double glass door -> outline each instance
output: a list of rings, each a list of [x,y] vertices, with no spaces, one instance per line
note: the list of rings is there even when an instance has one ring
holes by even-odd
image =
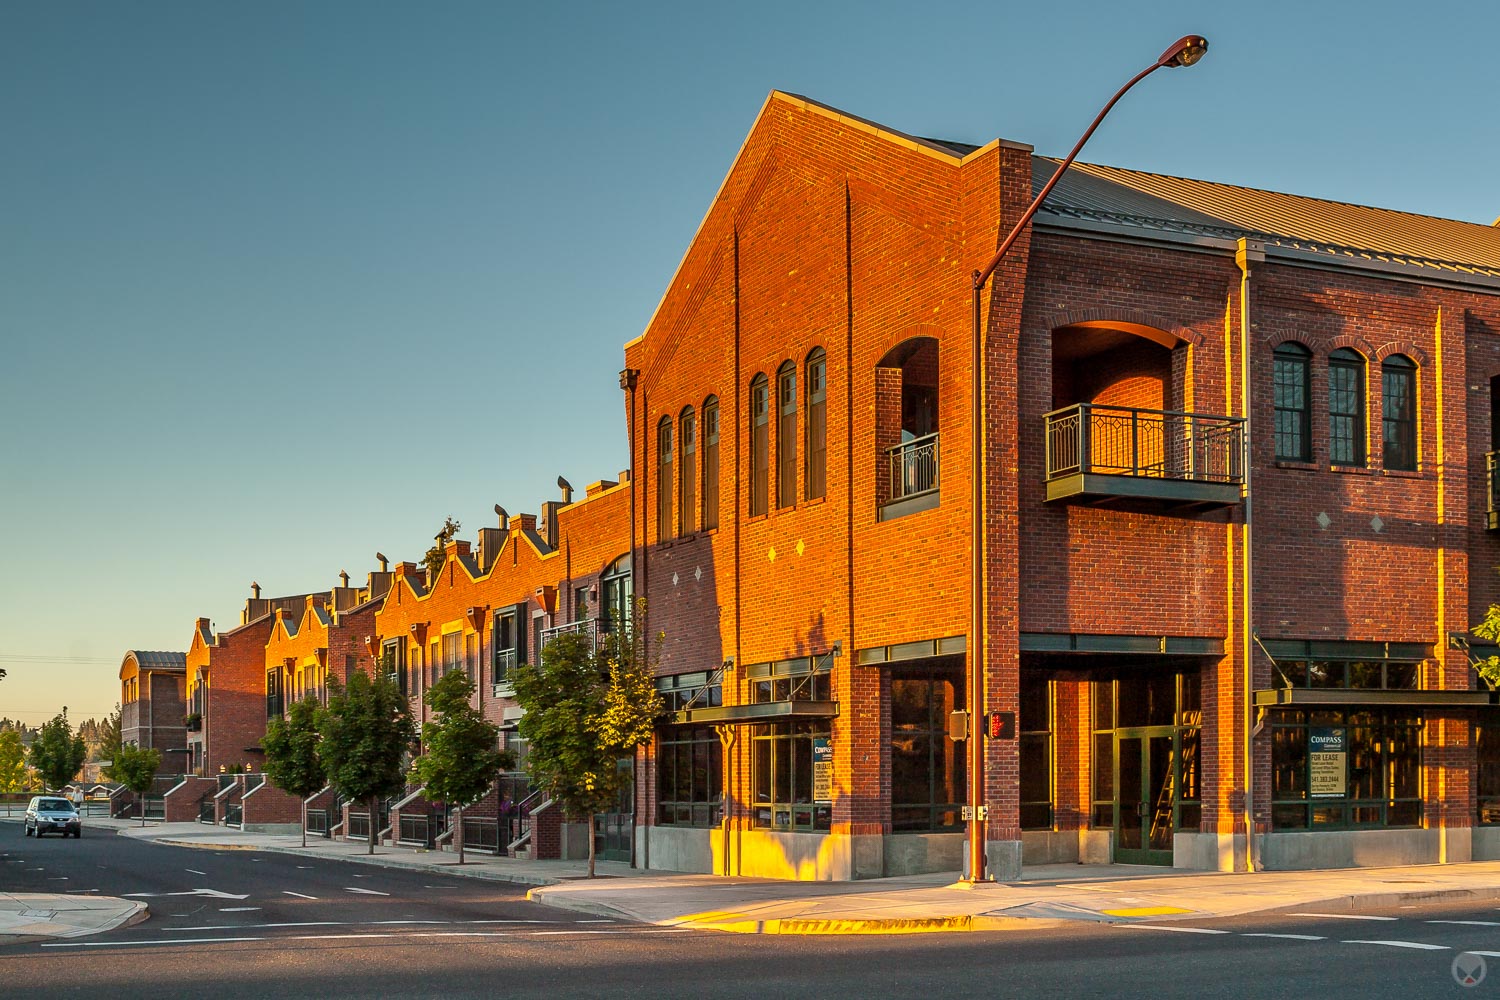
[[[1115,736],[1115,787],[1117,794],[1115,814],[1115,859],[1118,863],[1171,865],[1175,822],[1175,807],[1178,794],[1174,742],[1175,728],[1170,726],[1117,729]]]

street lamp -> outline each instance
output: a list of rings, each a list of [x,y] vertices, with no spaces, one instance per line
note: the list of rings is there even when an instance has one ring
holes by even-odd
[[[968,827],[968,882],[988,881],[985,851],[984,745],[987,727],[984,723],[986,643],[984,596],[984,571],[987,555],[987,537],[985,531],[983,457],[986,390],[983,369],[981,295],[993,272],[1102,121],[1127,91],[1153,72],[1164,67],[1192,66],[1203,57],[1209,44],[1203,36],[1189,35],[1177,40],[1155,62],[1134,76],[1105,104],[1062,163],[1025,210],[988,264],[972,273],[971,414],[971,491],[973,556],[971,560],[971,636],[969,644],[968,699],[970,718],[968,749],[969,822]]]

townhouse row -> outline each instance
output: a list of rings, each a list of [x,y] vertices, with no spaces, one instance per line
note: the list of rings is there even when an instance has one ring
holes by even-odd
[[[372,574],[364,588],[248,604],[240,629],[213,637],[200,620],[185,660],[188,769],[206,773],[251,751],[267,712],[353,667],[394,672],[414,700],[443,669],[470,670],[485,714],[511,731],[519,714],[505,676],[562,628],[598,632],[626,619],[643,596],[646,634],[664,634],[659,681],[671,713],[631,768],[634,794],[581,833],[643,868],[841,880],[961,868],[965,805],[986,807],[988,871],[1012,878],[1023,863],[1119,861],[1227,871],[1500,858],[1500,710],[1471,663],[1496,651],[1470,632],[1500,595],[1495,459],[1500,420],[1500,229],[1081,163],[1054,188],[981,297],[982,344],[974,366],[972,278],[1057,165],[1005,139],[981,147],[916,138],[789,94],[770,95],[642,335],[626,345],[622,378],[630,470],[448,546],[443,569],[431,577],[410,562]],[[531,801],[522,778],[494,794],[495,821]],[[551,825],[546,851],[577,850],[579,829]],[[982,739],[983,784],[970,789],[969,739]],[[978,669],[983,703],[968,695]]]

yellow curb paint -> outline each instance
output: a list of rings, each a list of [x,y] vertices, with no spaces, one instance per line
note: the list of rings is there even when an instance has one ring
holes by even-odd
[[[1145,917],[1181,914],[1194,912],[1193,910],[1167,906],[1159,906],[1157,907],[1147,907],[1116,909],[1099,911],[1105,915],[1119,917]]]

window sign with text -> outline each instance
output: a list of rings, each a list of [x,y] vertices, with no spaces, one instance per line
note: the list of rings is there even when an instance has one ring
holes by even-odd
[[[1309,795],[1313,798],[1343,798],[1346,794],[1347,756],[1346,729],[1315,727],[1309,730]]]

